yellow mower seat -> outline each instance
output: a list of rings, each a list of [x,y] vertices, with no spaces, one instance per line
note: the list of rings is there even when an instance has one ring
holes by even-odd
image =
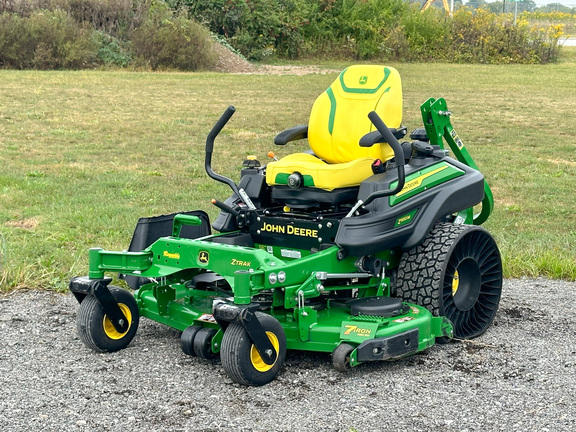
[[[270,186],[289,185],[290,174],[298,173],[303,177],[303,187],[312,187],[329,191],[342,188],[359,186],[361,182],[373,174],[372,164],[376,158],[385,161],[393,157],[393,152],[388,144],[377,144],[368,148],[359,146],[360,138],[375,129],[367,116],[369,112],[376,111],[389,128],[400,128],[402,118],[402,93],[400,76],[395,68],[373,65],[357,65],[346,68],[326,91],[317,98],[312,108],[307,133],[308,141],[315,156],[305,153],[292,154],[267,165],[266,181]]]

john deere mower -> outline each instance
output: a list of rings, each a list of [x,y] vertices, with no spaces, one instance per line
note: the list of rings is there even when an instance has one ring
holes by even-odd
[[[89,276],[72,278],[70,288],[80,304],[76,323],[80,339],[95,351],[108,352],[123,349],[132,341],[142,316],[180,330],[183,353],[206,359],[220,358],[223,368],[233,381],[247,385],[263,385],[273,380],[282,369],[287,349],[331,353],[334,367],[342,372],[365,362],[399,359],[453,338],[464,339],[480,336],[490,326],[498,309],[502,284],[501,256],[493,237],[479,225],[488,219],[494,203],[490,190],[452,125],[445,99],[428,99],[421,107],[423,127],[413,130],[406,141],[407,129],[402,126],[402,93],[399,73],[392,67],[360,65],[348,67],[314,103],[308,124],[287,129],[275,137],[275,145],[284,146],[295,140],[308,139],[310,151],[288,155],[264,166],[252,155],[244,161],[239,184],[213,171],[211,164],[215,139],[236,110],[229,106],[207,136],[205,166],[208,177],[228,185],[233,192],[225,201],[211,200],[221,210],[212,227],[205,211],[196,211],[139,219],[129,251],[113,252],[95,248],[89,251]],[[119,273],[134,292],[112,286],[107,273]]]

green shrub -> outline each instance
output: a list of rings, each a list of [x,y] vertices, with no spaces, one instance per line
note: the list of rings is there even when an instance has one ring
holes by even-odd
[[[194,21],[181,16],[173,17],[171,12],[161,3],[150,8],[149,15],[142,25],[133,32],[132,39],[133,48],[139,65],[149,67],[153,69],[164,68],[175,68],[183,70],[204,70],[212,68],[216,61],[216,55],[212,41],[208,32],[200,25]]]
[[[90,23],[95,29],[115,37],[125,38],[129,38],[131,32],[143,22],[147,16],[151,1],[149,0],[50,0],[53,7],[66,10],[79,22],[83,22]]]
[[[113,36],[101,31],[95,31],[93,34],[93,39],[98,45],[97,57],[100,64],[107,66],[126,67],[131,63],[131,43],[124,43]]]
[[[79,24],[65,12],[57,10],[53,11],[37,10],[28,17],[21,17],[13,13],[3,13],[0,17],[0,63],[5,67],[20,69],[73,69],[91,67],[96,64],[96,56],[97,46],[91,37],[92,29],[85,25]]]
[[[254,60],[262,60],[277,53],[285,57],[294,58],[298,56],[303,39],[301,28],[306,22],[305,16],[311,8],[312,2],[308,0],[183,0],[183,4],[189,10],[189,14],[212,31],[227,38],[232,46],[248,58]]]
[[[453,60],[459,62],[492,63],[547,63],[557,59],[559,50],[557,43],[562,31],[562,26],[552,26],[545,28],[530,26],[526,20],[520,20],[514,25],[512,16],[508,14],[495,14],[483,9],[473,11],[464,8],[459,10],[454,14],[452,34],[452,42]]]
[[[53,11],[58,10],[65,11],[79,23],[88,23],[96,29],[118,38],[129,38],[130,33],[143,22],[147,15],[152,0],[0,0],[0,12],[13,12],[22,17],[28,17],[36,10],[46,10]]]

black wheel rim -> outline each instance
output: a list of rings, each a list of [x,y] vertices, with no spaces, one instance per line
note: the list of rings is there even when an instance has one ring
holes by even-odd
[[[442,298],[443,314],[452,322],[455,338],[473,338],[483,333],[490,325],[494,318],[497,311],[501,293],[502,281],[502,269],[500,255],[497,247],[491,236],[483,230],[475,230],[468,233],[456,244],[448,262],[443,283]]]

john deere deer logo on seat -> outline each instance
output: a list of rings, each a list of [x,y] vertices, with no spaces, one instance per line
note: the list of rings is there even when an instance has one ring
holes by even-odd
[[[368,78],[368,76],[361,76],[359,80],[359,84],[362,85],[363,85],[367,84]]]
[[[209,253],[206,251],[201,251],[200,250],[198,259],[200,263],[207,264],[209,261]]]

